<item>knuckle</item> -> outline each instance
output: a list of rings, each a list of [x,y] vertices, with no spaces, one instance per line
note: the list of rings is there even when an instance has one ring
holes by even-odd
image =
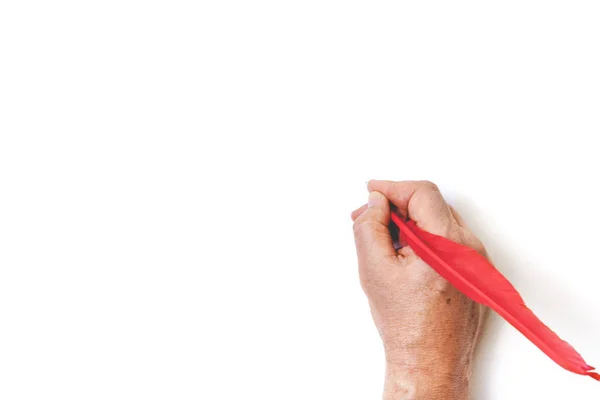
[[[369,229],[369,225],[370,225],[369,221],[364,218],[360,218],[363,216],[357,218],[353,225],[353,230],[355,235],[360,235],[364,232]]]
[[[421,184],[423,187],[433,191],[439,191],[439,190],[438,186],[434,183],[428,180],[424,180],[426,181],[421,181]]]
[[[353,226],[353,231],[355,235],[359,234],[359,233],[362,228],[361,228],[359,219],[358,219],[354,221]]]

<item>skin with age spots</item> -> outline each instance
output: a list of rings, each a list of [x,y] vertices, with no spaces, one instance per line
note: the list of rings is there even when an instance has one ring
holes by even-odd
[[[390,217],[390,202],[398,209],[399,213],[415,221],[420,228],[473,248],[487,257],[484,246],[466,226],[461,216],[447,204],[437,187],[430,182],[397,182],[373,180],[368,183],[369,202],[352,213],[361,284],[369,302],[372,316],[383,342],[387,365],[383,400],[411,399],[446,400],[464,400],[469,398],[469,386],[473,355],[487,309],[465,297],[423,261],[408,247],[395,250],[389,229]]]

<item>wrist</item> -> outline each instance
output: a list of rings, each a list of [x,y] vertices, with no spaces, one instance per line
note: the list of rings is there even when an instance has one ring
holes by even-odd
[[[418,400],[422,399],[433,400],[469,400],[469,371],[449,371],[440,364],[440,368],[418,369],[400,365],[394,364],[388,362],[386,366],[386,376],[385,380],[383,400]]]

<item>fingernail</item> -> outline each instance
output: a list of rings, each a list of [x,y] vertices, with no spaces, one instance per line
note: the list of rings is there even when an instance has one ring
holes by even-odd
[[[387,201],[385,197],[379,192],[374,191],[369,194],[368,202],[368,206],[371,207],[376,206],[382,204],[382,202]]]

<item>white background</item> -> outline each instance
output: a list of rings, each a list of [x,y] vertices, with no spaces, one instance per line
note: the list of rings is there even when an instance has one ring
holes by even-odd
[[[533,310],[593,365],[600,366],[599,160],[597,138],[600,131],[600,8],[595,1],[410,2],[384,1],[5,1],[0,4],[0,399],[377,399],[383,383],[383,353],[358,282],[349,211],[365,202],[367,179],[433,179],[483,239],[498,267],[513,281]],[[562,370],[506,323],[494,317],[481,349],[474,378],[474,400],[599,399],[600,383]]]

